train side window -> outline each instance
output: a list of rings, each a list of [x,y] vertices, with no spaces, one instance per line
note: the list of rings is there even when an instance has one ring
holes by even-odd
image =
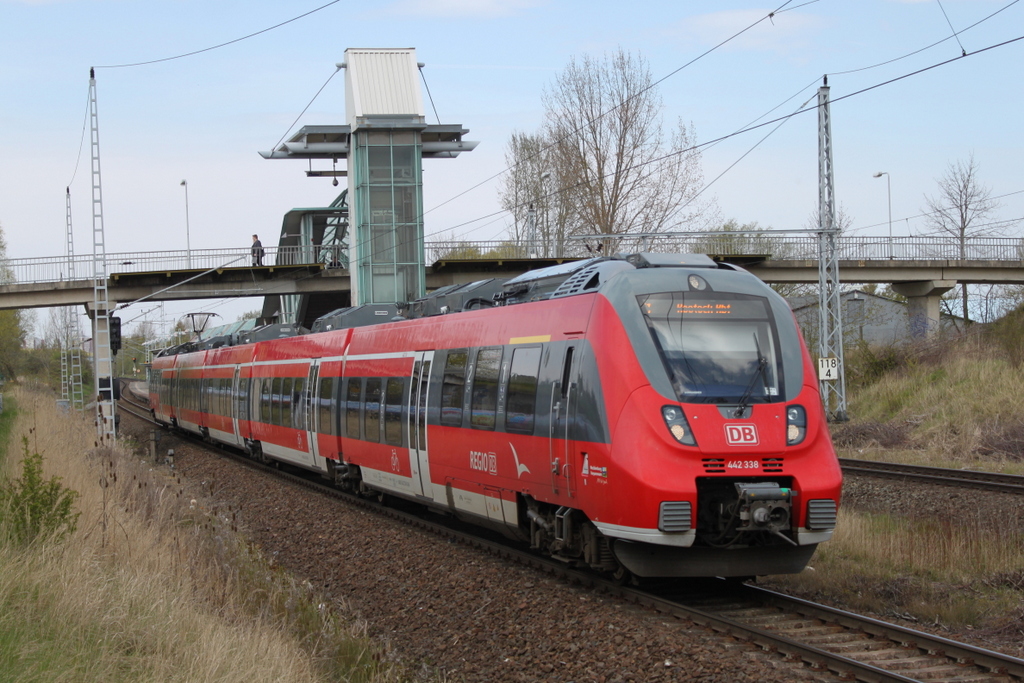
[[[271,424],[277,425],[281,425],[281,400],[282,382],[283,378],[275,377],[272,381],[271,416]]]
[[[264,377],[259,380],[261,384],[260,405],[260,421],[267,424],[271,423],[272,393],[272,380],[268,377]]]
[[[486,429],[494,429],[499,383],[499,376],[502,353],[502,347],[481,349],[477,352],[473,381],[471,412],[471,425]]]
[[[364,421],[364,440],[371,442],[380,442],[382,380],[378,378],[367,378],[366,383]]]
[[[506,430],[514,432],[532,434],[534,430],[535,409],[539,369],[542,352],[542,347],[515,348],[512,356],[510,376],[508,383],[508,397],[506,405]]]
[[[348,379],[346,414],[346,434],[349,438],[360,439],[360,409],[362,390],[362,379]]]
[[[385,443],[397,446],[403,446],[403,427],[402,412],[404,401],[404,380],[400,378],[388,378],[385,390],[384,429]]]
[[[427,398],[430,376],[431,361],[428,360],[423,363],[420,379],[418,416],[418,439],[417,448],[425,450],[427,446],[426,435],[427,407]]]
[[[562,377],[561,380],[561,396],[564,400],[568,396],[571,377],[571,373],[574,351],[574,346],[569,346],[566,350]]]
[[[293,403],[292,398],[293,382],[293,378],[283,378],[281,392],[281,413],[280,420],[277,424],[284,427],[290,428],[293,426],[292,421],[292,409]]]
[[[463,409],[465,376],[468,354],[467,350],[456,350],[448,352],[443,378],[441,392],[441,424],[452,426],[461,426]]]
[[[320,384],[317,409],[319,414],[319,432],[330,436],[335,434],[331,411],[332,397],[334,382],[334,378],[330,377],[320,377]]]
[[[306,381],[306,377],[298,377],[293,380],[291,395],[291,403],[292,407],[291,416],[291,427],[298,429],[305,429],[305,399],[304,394]]]

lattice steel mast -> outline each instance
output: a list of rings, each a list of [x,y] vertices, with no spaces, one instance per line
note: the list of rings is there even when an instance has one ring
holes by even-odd
[[[105,247],[102,202],[96,85],[94,69],[90,69],[90,112],[92,175],[93,275],[94,280],[93,319],[93,339],[94,367],[97,413],[97,431],[101,443],[112,446],[116,437],[115,412],[113,393],[113,365],[110,344],[110,321],[107,285],[108,280]]]
[[[82,409],[84,405],[84,394],[82,376],[81,335],[78,314],[71,306],[70,311],[69,325],[66,338],[66,344],[62,346],[61,353],[62,383],[62,399],[68,402],[70,406],[76,409]],[[68,280],[73,283],[76,279],[76,270],[74,252],[70,188],[66,190],[66,252],[68,259]]]
[[[825,409],[830,421],[847,421],[847,415],[843,346],[837,240],[840,228],[836,225],[835,213],[831,125],[829,102],[829,90],[826,77],[818,92],[819,136],[819,309],[820,316],[819,341],[820,358],[835,358],[838,364],[836,380],[820,380],[820,388]]]

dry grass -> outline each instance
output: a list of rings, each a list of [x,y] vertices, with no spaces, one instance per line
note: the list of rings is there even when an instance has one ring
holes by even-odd
[[[917,356],[850,394],[849,411],[854,418],[850,423],[836,426],[832,431],[837,446],[847,457],[878,457],[902,462],[912,452],[915,464],[933,464],[950,467],[977,467],[1024,474],[1024,404],[1019,399],[1024,380],[1024,368],[990,345],[984,337],[971,337],[950,345],[939,357]]]
[[[1018,633],[1024,611],[1024,511],[1013,504],[986,519],[968,496],[943,503],[941,497],[914,499],[911,491],[897,508],[901,514],[842,509],[834,540],[821,546],[812,561],[813,570],[797,576],[771,579],[774,584],[863,610],[958,627],[973,627],[991,632]],[[1016,344],[1024,330],[1021,326],[1012,338],[994,342],[983,331],[958,340],[914,348],[859,350],[852,371],[861,363],[862,375],[853,381],[848,403],[852,422],[831,427],[839,456],[912,464],[1024,474],[1024,402],[1019,400],[1024,382],[1024,365],[1005,351],[1007,344]]]
[[[1024,535],[1020,519],[1009,519],[998,530],[977,520],[913,519],[841,510],[835,536],[831,542],[821,545],[811,563],[813,568],[799,575],[773,578],[771,583],[847,605],[853,609],[960,627],[994,628],[1020,609],[1024,580]]]
[[[121,450],[82,448],[81,444],[95,445],[95,428],[75,414],[58,414],[52,395],[20,391],[16,396],[20,411],[12,427],[5,470],[16,475],[16,443],[27,434],[30,450],[42,454],[47,477],[56,474],[81,495],[76,506],[82,512],[77,532],[61,543],[37,543],[26,549],[0,543],[0,670],[8,681],[190,681],[233,682],[346,680],[371,682],[399,680],[399,672],[380,663],[384,654],[365,637],[362,625],[342,620],[318,601],[311,591],[268,565],[234,533],[230,511],[206,511],[194,503],[174,477]]]

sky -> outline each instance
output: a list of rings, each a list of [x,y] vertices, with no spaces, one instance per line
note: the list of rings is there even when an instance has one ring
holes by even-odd
[[[10,259],[64,255],[66,239],[65,187],[71,187],[76,254],[92,251],[90,149],[86,120],[90,66],[96,69],[105,241],[107,253],[248,246],[252,232],[275,245],[284,213],[295,207],[326,206],[338,194],[328,178],[306,178],[306,161],[264,159],[258,155],[303,125],[345,124],[343,71],[326,84],[349,47],[415,47],[429,91],[428,122],[461,123],[479,147],[456,159],[424,160],[425,234],[475,240],[502,239],[511,218],[496,214],[506,144],[513,131],[536,132],[543,120],[542,95],[572,58],[600,57],[621,49],[642,56],[658,85],[666,128],[680,120],[693,125],[699,143],[730,137],[702,148],[703,177],[723,219],[778,229],[807,228],[818,202],[818,116],[812,111],[738,135],[749,125],[790,114],[815,95],[826,73],[830,87],[836,200],[858,235],[887,235],[890,194],[893,235],[919,234],[924,228],[925,196],[938,196],[937,182],[952,164],[974,157],[981,182],[1000,203],[996,219],[1024,218],[1023,41],[1024,34],[1024,3],[1017,0],[800,0],[772,5],[745,2],[650,0],[629,3],[587,0],[338,0],[220,0],[0,0],[0,219]],[[167,322],[196,309],[218,311],[226,323],[261,303],[253,300],[172,303],[152,313],[140,303],[122,314],[122,320]]]

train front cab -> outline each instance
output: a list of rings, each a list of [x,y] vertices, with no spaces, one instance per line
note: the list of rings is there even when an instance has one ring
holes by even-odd
[[[591,329],[613,434],[608,476],[615,478],[618,502],[593,498],[584,503],[600,532],[615,539],[613,547],[617,559],[637,576],[740,576],[799,572],[806,566],[817,544],[832,537],[842,477],[829,437],[812,366],[786,301],[751,275],[710,266],[705,269],[660,268],[641,274],[625,272],[602,292],[608,301],[597,307]],[[610,352],[627,344],[634,354]]]

